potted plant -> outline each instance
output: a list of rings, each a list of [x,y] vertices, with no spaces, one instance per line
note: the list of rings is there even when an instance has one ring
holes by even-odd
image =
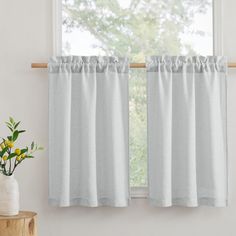
[[[33,141],[29,147],[20,148],[15,145],[17,140],[20,136],[25,130],[19,130],[20,121],[16,123],[13,118],[10,117],[8,122],[5,122],[10,131],[10,135],[5,138],[1,138],[0,143],[0,215],[10,216],[13,215],[17,215],[19,212],[19,189],[17,181],[14,177],[14,173],[17,167],[24,162],[29,159],[34,158],[34,154],[36,151],[43,150],[43,148],[38,146]]]

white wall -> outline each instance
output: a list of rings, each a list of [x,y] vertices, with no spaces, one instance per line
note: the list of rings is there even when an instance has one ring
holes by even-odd
[[[236,185],[234,181],[236,175],[236,69],[229,70],[230,78],[228,84],[228,133],[229,147],[230,193],[230,207],[220,209],[203,207],[194,209],[184,208],[175,208],[161,209],[148,206],[146,200],[134,200],[129,208],[122,209],[102,208],[91,209],[78,207],[68,208],[55,208],[48,206],[47,200],[48,188],[48,161],[47,152],[39,154],[37,159],[31,160],[19,168],[16,175],[20,185],[21,197],[21,208],[25,210],[35,210],[38,214],[39,236],[55,236],[74,235],[93,236],[91,235],[103,236],[110,235],[114,236],[127,235],[144,236],[142,235],[179,236],[223,236],[236,236]],[[0,0],[0,7],[0,132],[0,137],[6,133],[3,123],[10,115],[21,121],[23,125],[29,132],[25,134],[21,144],[25,144],[33,139],[37,141],[47,149],[48,141],[48,94],[47,71],[43,69],[30,69],[30,63],[36,61],[47,61],[52,53],[51,0],[28,0],[14,1]],[[224,0],[224,51],[231,61],[236,61],[236,27],[234,26],[236,5],[236,0]]]

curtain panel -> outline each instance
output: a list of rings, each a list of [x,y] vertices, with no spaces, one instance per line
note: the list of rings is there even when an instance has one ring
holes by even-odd
[[[146,58],[147,72],[148,121],[148,166],[149,198],[152,204],[165,207],[174,205],[189,206],[209,205],[214,206],[227,206],[227,151],[226,118],[226,70],[227,66],[225,57],[168,57],[152,56]]]
[[[128,103],[128,79],[129,63],[127,58],[109,57],[89,57],[70,56],[52,58],[49,63],[49,202],[54,205],[61,206],[67,206],[78,205],[94,207],[104,205],[118,207],[122,207],[127,206],[130,198],[129,191],[129,161],[128,152],[129,148],[128,129],[128,118],[129,114]]]

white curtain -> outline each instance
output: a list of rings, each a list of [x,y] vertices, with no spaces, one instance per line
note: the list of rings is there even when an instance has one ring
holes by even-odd
[[[226,61],[224,57],[165,57],[153,56],[147,58],[147,76],[148,116],[148,147],[149,187],[149,197],[152,204],[159,206],[170,206],[174,205],[191,206],[207,205],[216,206],[227,206],[227,151],[226,128]]]
[[[59,57],[51,59],[49,65],[49,202],[54,205],[63,206],[80,205],[93,207],[103,205],[119,207],[127,206],[130,197],[129,192],[128,125],[128,78],[129,64],[127,58],[103,57]]]

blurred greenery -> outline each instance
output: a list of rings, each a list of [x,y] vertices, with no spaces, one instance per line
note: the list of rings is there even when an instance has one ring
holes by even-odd
[[[145,75],[146,71],[143,69],[136,70],[132,69],[130,72],[129,95],[130,99],[129,98],[130,121],[130,134],[129,138],[130,144],[130,182],[131,186],[147,186],[147,116],[146,93],[146,84]]]
[[[90,32],[100,43],[94,46],[102,49],[105,55],[125,56],[129,56],[132,62],[143,62],[146,55],[164,55],[162,54],[176,55],[180,54],[183,50],[189,55],[195,53],[191,45],[182,42],[180,35],[189,31],[189,27],[192,23],[194,19],[194,14],[201,12],[204,13],[212,0],[131,0],[129,5],[124,8],[119,0],[63,0],[63,25],[67,32],[71,32],[75,28]],[[131,70],[130,77],[130,150],[131,186],[147,186],[147,149],[146,132],[147,128],[146,113],[146,90],[145,71],[139,69],[137,70]],[[202,32],[192,32],[196,34],[202,34]],[[71,45],[66,45],[65,51]]]

